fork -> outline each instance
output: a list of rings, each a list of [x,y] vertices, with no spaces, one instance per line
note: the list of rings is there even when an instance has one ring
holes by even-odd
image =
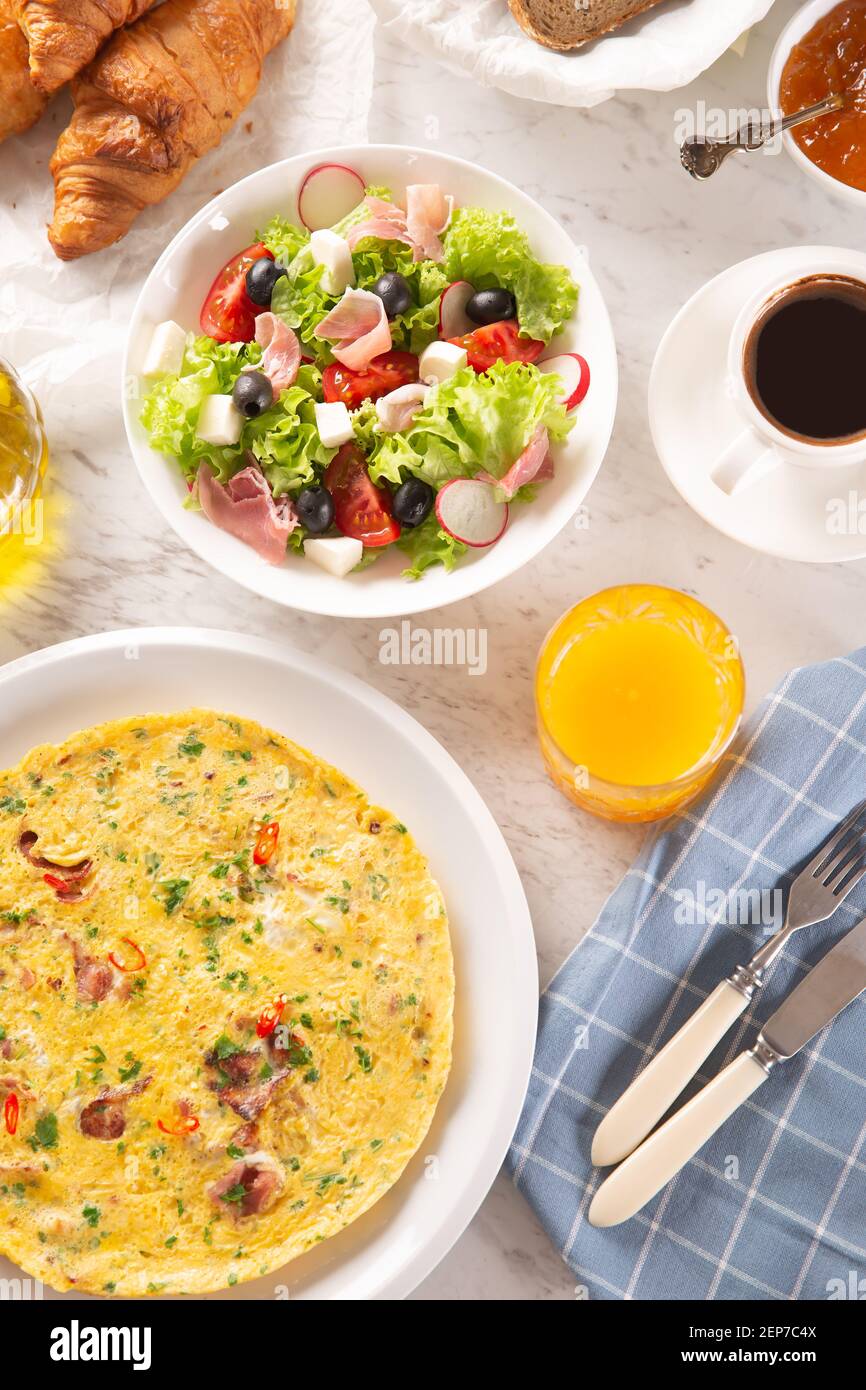
[[[626,1157],[646,1137],[765,982],[765,974],[797,930],[827,920],[866,873],[866,846],[863,841],[865,800],[857,805],[795,878],[790,889],[784,925],[756,953],[747,965],[737,967],[729,978],[721,982],[696,1011],[635,1079],[604,1118],[595,1134],[592,1147],[592,1163],[597,1166],[609,1166]]]

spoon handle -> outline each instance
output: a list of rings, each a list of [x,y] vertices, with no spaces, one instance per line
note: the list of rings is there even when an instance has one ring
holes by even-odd
[[[782,133],[799,124],[841,108],[844,104],[844,96],[840,94],[834,94],[808,107],[776,120],[772,127],[772,135]]]
[[[720,146],[751,151],[757,150],[777,136],[794,127],[834,110],[840,109],[844,103],[844,97],[838,94],[834,94],[797,112],[773,119],[766,125],[750,121],[740,127],[726,140],[717,142]]]

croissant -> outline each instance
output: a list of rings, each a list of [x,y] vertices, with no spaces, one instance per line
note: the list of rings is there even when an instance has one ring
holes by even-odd
[[[161,201],[177,187],[193,164],[216,145],[255,95],[266,54],[286,37],[293,25],[296,0],[170,0],[130,28],[119,31],[97,58],[73,83],[74,113],[55,150],[50,165],[55,184],[55,213],[47,235],[58,258],[73,259],[105,248],[124,236],[141,210]]]
[[[44,93],[51,93],[68,81],[93,59],[99,48],[114,30],[135,21],[158,0],[17,0],[18,21],[29,43],[31,77],[35,86]]]
[[[27,42],[18,26],[16,15],[15,0],[0,0],[0,141],[9,135],[22,133],[38,121],[46,106],[48,100],[35,89],[30,79]]]

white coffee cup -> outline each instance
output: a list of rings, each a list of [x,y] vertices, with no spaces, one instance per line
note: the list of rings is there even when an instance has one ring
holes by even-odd
[[[802,439],[787,433],[764,415],[750,394],[746,378],[745,350],[753,327],[772,302],[805,281],[837,277],[855,281],[865,286],[862,256],[848,260],[838,257],[802,266],[794,276],[791,272],[771,278],[744,306],[736,320],[730,337],[727,368],[727,389],[745,423],[745,427],[717,458],[710,471],[711,479],[729,496],[737,495],[786,463],[814,469],[848,466],[866,461],[866,434],[839,442]]]

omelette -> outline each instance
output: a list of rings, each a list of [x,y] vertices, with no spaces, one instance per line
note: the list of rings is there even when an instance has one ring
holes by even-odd
[[[427,1132],[450,1068],[454,982],[447,914],[441,892],[406,827],[339,772],[283,737],[247,719],[196,709],[110,722],[34,750],[0,778],[0,1252],[55,1289],[121,1296],[201,1294],[267,1274],[353,1222],[395,1183]]]

